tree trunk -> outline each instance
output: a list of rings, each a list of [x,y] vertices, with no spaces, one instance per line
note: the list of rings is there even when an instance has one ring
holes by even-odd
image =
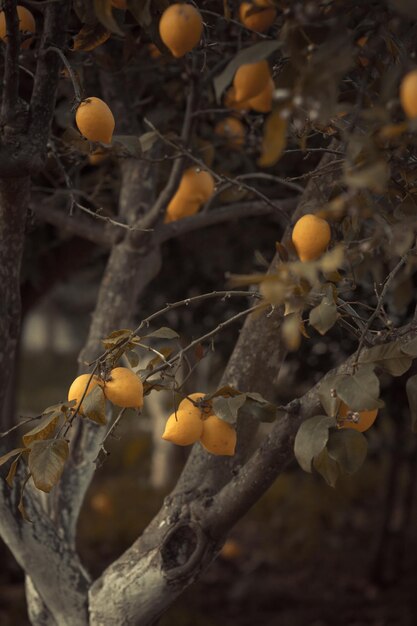
[[[4,417],[3,409],[11,383],[20,331],[21,308],[20,289],[20,271],[24,245],[24,234],[29,197],[30,180],[27,176],[22,178],[0,178],[0,281],[2,293],[0,301],[0,416]],[[10,424],[2,424],[0,428],[6,427]]]

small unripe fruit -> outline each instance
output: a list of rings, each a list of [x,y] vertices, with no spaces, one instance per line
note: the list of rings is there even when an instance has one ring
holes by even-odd
[[[292,241],[299,257],[302,262],[317,260],[325,251],[331,239],[331,232],[330,227],[327,221],[312,214],[306,214],[297,221],[293,229],[292,236]]]
[[[90,97],[81,102],[77,109],[75,119],[77,126],[81,134],[88,140],[96,142],[101,142],[107,144],[111,143],[112,138],[115,125],[114,117],[108,105],[102,100],[96,97]]]
[[[104,394],[109,401],[118,406],[124,408],[133,408],[140,409],[143,405],[143,384],[137,375],[130,369],[123,367],[116,367],[110,371],[110,379],[104,382]]]
[[[169,6],[163,13],[159,23],[159,32],[162,41],[176,58],[182,57],[188,52],[192,50],[200,41],[203,29],[203,22],[200,12],[193,6],[189,4],[184,4],[176,3]]]

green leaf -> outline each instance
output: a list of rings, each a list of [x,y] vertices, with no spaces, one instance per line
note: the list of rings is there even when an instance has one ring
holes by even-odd
[[[139,363],[139,357],[137,353],[132,350],[125,353],[126,358],[128,359],[129,363],[132,368],[137,367]]]
[[[218,417],[231,424],[235,424],[237,419],[239,409],[245,404],[246,398],[244,394],[228,398],[219,396],[214,398],[212,402],[213,411]]]
[[[219,102],[224,91],[231,82],[237,70],[241,65],[246,64],[254,63],[264,59],[282,46],[282,43],[277,41],[264,40],[240,51],[229,63],[223,71],[213,80],[216,98]]]
[[[374,373],[372,364],[366,364],[359,368],[354,375],[342,375],[336,385],[337,394],[345,403],[353,411],[369,410],[383,407],[384,403],[379,398],[380,389],[378,377]]]
[[[85,417],[101,425],[105,425],[107,422],[105,414],[105,397],[102,388],[97,385],[91,392],[87,394],[82,402],[82,410]]]
[[[104,27],[111,32],[119,35],[124,37],[124,34],[115,20],[113,14],[111,0],[94,0],[94,10],[97,17]]]
[[[140,142],[138,136],[134,135],[114,135],[111,142],[115,153],[120,156],[129,156],[135,158],[139,158],[142,154],[142,150]]]
[[[337,320],[339,316],[336,305],[332,297],[327,292],[320,304],[311,310],[309,316],[309,322],[321,335],[325,335],[333,326]]]
[[[414,375],[407,380],[406,387],[406,391],[411,415],[412,431],[417,434],[417,375]]]
[[[313,458],[320,454],[328,440],[330,428],[336,426],[336,420],[331,417],[319,415],[308,419],[303,422],[300,427],[295,438],[294,447],[295,456],[299,464],[304,471],[311,473],[311,466]]]
[[[356,472],[362,465],[366,458],[368,445],[366,438],[361,432],[351,429],[342,429],[331,433],[327,445],[328,454],[333,460],[337,462],[343,473],[352,474]]]
[[[315,457],[313,461],[313,465],[317,472],[324,478],[326,482],[329,486],[334,487],[340,474],[340,470],[337,462],[330,457],[327,448],[325,447],[320,454]]]
[[[146,152],[152,148],[157,141],[158,141],[159,137],[158,133],[155,131],[149,131],[139,136],[139,141],[142,152]]]
[[[73,47],[73,51],[92,51],[110,38],[110,32],[101,24],[96,22],[95,24],[84,24],[79,32],[74,36]]]
[[[28,459],[29,469],[31,473],[36,487],[40,490],[49,493],[54,486],[58,483],[64,468],[65,462],[68,457],[69,452],[68,443],[63,439],[48,439],[50,440],[37,441],[33,442]]]
[[[252,405],[250,409],[252,413],[259,421],[269,423],[274,422],[278,414],[277,407],[272,403],[263,398],[262,395],[256,392],[248,392],[244,394],[248,402]],[[252,406],[254,402],[255,406]]]
[[[417,338],[414,338],[416,339],[411,340],[401,347],[401,351],[405,354],[410,356],[414,358],[417,357]]]
[[[162,327],[154,331],[149,334],[143,336],[142,338],[148,338],[169,339],[174,339],[179,338],[179,335],[175,331],[170,328],[166,327]]]
[[[23,435],[22,439],[23,443],[26,447],[29,447],[33,441],[47,439],[51,438],[55,431],[59,419],[63,414],[60,412],[53,412],[45,415],[45,417],[32,429]]]
[[[161,357],[160,355],[157,355],[151,359],[146,366],[146,369],[142,371],[145,373],[152,371],[156,367],[160,365],[164,361]],[[163,347],[157,351],[167,360],[172,353],[174,349],[167,347]]]
[[[226,397],[231,397],[236,396],[241,394],[242,393],[231,386],[227,385],[226,385],[222,387],[221,387],[211,394],[207,394],[206,398],[209,400],[210,399],[221,396]]]
[[[400,376],[406,372],[410,367],[412,363],[412,358],[403,354],[403,348],[398,340],[397,341],[372,347],[360,356],[360,360],[359,358],[360,363],[374,363],[381,367],[394,376]]]
[[[24,448],[16,448],[1,456],[0,459],[0,466],[4,465],[6,463],[13,457],[21,453],[26,449]]]
[[[336,417],[340,403],[340,399],[337,397],[336,390],[336,386],[342,375],[332,375],[324,378],[320,384],[318,393],[321,404],[324,410],[327,415],[332,417]]]

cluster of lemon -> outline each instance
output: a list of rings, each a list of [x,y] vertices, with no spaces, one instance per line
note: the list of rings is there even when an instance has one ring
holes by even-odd
[[[234,428],[214,414],[210,402],[204,402],[205,393],[194,393],[181,402],[176,412],[169,417],[162,438],[182,446],[187,446],[199,441],[208,452],[215,455],[234,455],[236,444],[236,432]],[[68,401],[76,401],[73,410],[85,416],[85,398],[97,387],[101,388],[105,398],[118,407],[127,408],[141,409],[143,405],[143,385],[139,377],[130,369],[123,367],[116,367],[111,370],[108,380],[104,380],[98,376],[89,374],[83,374],[77,377],[70,386],[68,393]]]
[[[231,456],[235,454],[236,440],[236,431],[232,426],[214,414],[210,402],[204,401],[205,393],[194,393],[180,403],[177,410],[168,418],[162,438],[178,445],[187,446],[199,441],[206,450],[214,455],[224,455]]]
[[[80,415],[84,415],[83,399],[89,394],[98,386],[102,389],[105,398],[117,406],[124,408],[131,408],[140,409],[143,405],[143,385],[141,379],[131,370],[124,367],[116,367],[111,370],[108,380],[105,381],[98,376],[89,374],[83,374],[77,377],[70,386],[68,393],[68,401],[77,401],[73,409],[77,410]]]

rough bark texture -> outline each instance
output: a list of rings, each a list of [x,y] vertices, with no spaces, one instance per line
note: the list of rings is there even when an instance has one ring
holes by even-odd
[[[0,517],[1,521],[0,532],[2,538],[12,551],[16,559],[26,573],[31,577],[33,584],[54,617],[56,625],[69,626],[75,624],[82,625],[87,622],[87,607],[86,596],[89,580],[77,556],[58,534],[46,516],[37,498],[32,496],[30,489],[24,499],[27,512],[33,523],[25,522],[17,510],[19,489],[10,490],[5,481],[0,481]]]
[[[0,301],[0,408],[4,405],[13,370],[16,350],[19,338],[21,309],[20,294],[20,272],[24,243],[24,234],[29,196],[29,178],[20,178],[0,179],[0,282],[2,290]]]

